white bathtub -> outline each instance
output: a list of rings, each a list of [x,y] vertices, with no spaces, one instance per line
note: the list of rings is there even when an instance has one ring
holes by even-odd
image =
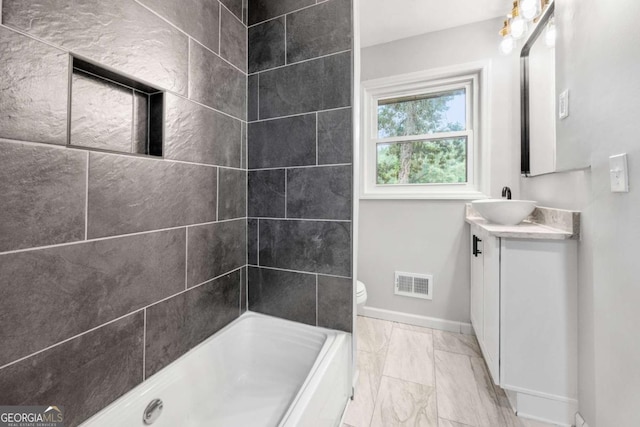
[[[339,425],[342,414],[351,393],[350,352],[351,339],[349,334],[315,327],[248,312],[86,421],[84,427],[144,427],[143,414],[148,404],[155,399],[161,399],[164,407],[152,427],[188,427],[221,426],[226,427],[309,426],[318,427]]]

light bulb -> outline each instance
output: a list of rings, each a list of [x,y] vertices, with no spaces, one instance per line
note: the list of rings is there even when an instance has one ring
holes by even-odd
[[[510,54],[513,49],[515,45],[515,42],[512,36],[508,35],[504,37],[500,43],[499,47],[500,51],[503,55],[507,55]]]
[[[539,13],[538,9],[541,3],[537,0],[522,0],[519,4],[520,15],[526,20],[529,21],[533,20]]]
[[[557,33],[555,24],[553,19],[551,20],[550,20],[547,26],[545,33],[545,43],[549,48],[555,47],[556,37],[557,39]]]
[[[525,35],[526,29],[526,22],[521,16],[516,16],[511,20],[510,25],[511,34],[514,39],[518,39]]]

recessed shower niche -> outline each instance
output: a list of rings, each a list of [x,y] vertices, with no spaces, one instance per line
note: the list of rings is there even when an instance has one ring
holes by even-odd
[[[163,156],[163,113],[164,93],[160,90],[78,58],[74,57],[71,81],[71,106],[69,140],[71,146],[110,151],[156,156]]]

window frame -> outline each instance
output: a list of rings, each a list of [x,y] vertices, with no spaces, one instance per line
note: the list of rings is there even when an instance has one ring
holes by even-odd
[[[489,74],[490,62],[482,62],[430,70],[362,82],[362,116],[361,161],[360,199],[471,199],[486,198],[489,164],[489,147],[481,141],[489,141],[487,119],[490,115],[488,95],[489,91]],[[377,145],[381,143],[438,140],[453,137],[467,137],[467,183],[388,184],[377,184]],[[466,131],[461,131],[383,138],[378,138],[378,101],[393,98],[398,98],[444,92],[451,89],[466,89]]]

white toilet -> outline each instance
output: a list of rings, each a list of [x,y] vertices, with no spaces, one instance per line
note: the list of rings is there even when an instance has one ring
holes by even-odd
[[[366,287],[364,283],[358,280],[357,283],[356,295],[357,309],[357,314],[362,316],[363,312],[363,308],[367,300],[367,294]]]

